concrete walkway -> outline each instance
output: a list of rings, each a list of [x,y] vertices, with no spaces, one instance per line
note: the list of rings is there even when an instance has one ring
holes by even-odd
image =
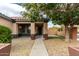
[[[77,35],[77,41],[79,41],[79,32]]]
[[[48,56],[48,54],[43,41],[43,38],[39,38],[37,39],[36,39],[34,44],[32,48],[30,56]]]

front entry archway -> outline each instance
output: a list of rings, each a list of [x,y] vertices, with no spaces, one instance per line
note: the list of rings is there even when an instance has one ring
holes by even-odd
[[[37,35],[43,35],[44,39],[47,40],[48,38],[48,30],[47,23],[43,22],[32,22],[31,25],[31,39],[34,40],[35,40]]]
[[[43,35],[43,23],[39,24],[41,23],[36,23],[35,26],[35,30],[36,34],[34,35],[36,35],[36,39],[39,38],[41,38]]]
[[[36,35],[43,35],[43,24],[35,24]]]

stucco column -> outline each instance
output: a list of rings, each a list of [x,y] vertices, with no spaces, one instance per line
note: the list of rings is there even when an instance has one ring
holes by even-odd
[[[48,25],[49,24],[45,23],[43,25],[43,36],[45,39],[46,41],[48,38]]]
[[[13,34],[12,32],[13,36],[14,37],[18,37],[18,24],[14,23],[13,24]]]
[[[32,22],[31,25],[31,39],[34,40],[35,40],[35,23]]]
[[[73,40],[77,40],[77,27],[74,27],[73,26],[71,35]]]

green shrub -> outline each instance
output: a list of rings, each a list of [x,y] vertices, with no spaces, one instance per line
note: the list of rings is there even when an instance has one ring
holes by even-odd
[[[48,39],[60,39],[62,40],[66,37],[57,35],[55,36],[49,36]]]
[[[10,43],[12,38],[11,37],[11,30],[8,28],[4,26],[0,25],[0,43]]]

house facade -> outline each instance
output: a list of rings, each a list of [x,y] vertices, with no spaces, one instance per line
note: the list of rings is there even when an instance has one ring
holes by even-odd
[[[30,36],[32,40],[33,38],[33,41],[36,37],[36,36],[40,35],[38,36],[42,36],[46,39],[44,40],[48,39],[48,34],[51,35],[52,35],[56,34],[65,36],[65,32],[66,33],[64,28],[64,31],[60,32],[59,32],[55,30],[49,29],[48,30],[48,26],[47,22],[31,22],[30,20],[26,19],[25,19],[22,17],[11,17],[11,18],[4,15],[0,13],[0,25],[6,26],[7,27],[12,30],[12,35],[14,38],[24,36]],[[74,26],[71,34],[73,39],[77,39],[77,27],[79,26]]]
[[[47,26],[48,28],[47,22],[32,22],[29,20],[25,19],[21,17],[12,17],[10,18],[0,13],[0,25],[6,26],[7,27],[11,29],[12,31],[12,36],[14,37],[27,36],[31,36],[31,39],[35,40],[33,39],[35,39],[37,35],[43,35],[43,36],[45,39],[46,40],[48,36],[48,30]]]

